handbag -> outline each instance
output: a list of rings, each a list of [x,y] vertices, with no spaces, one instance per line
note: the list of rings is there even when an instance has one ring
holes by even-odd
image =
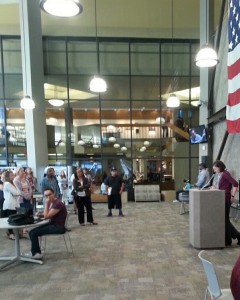
[[[11,225],[18,226],[32,224],[34,223],[33,211],[32,209],[28,209],[20,207],[21,208],[16,208],[17,212],[16,214],[10,215],[8,219],[8,223]]]

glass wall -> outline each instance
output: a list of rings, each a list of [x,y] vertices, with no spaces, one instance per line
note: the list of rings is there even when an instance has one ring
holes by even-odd
[[[44,37],[43,42],[44,72],[44,88],[46,104],[46,118],[48,141],[49,165],[66,165],[67,152],[66,150],[67,136],[71,135],[71,165],[76,166],[87,166],[96,182],[100,182],[102,173],[109,173],[110,166],[114,164],[130,186],[133,180],[137,182],[160,182],[172,189],[182,185],[183,179],[192,179],[191,168],[198,163],[198,146],[189,144],[188,127],[198,125],[198,107],[194,106],[199,97],[199,71],[192,62],[199,44],[196,40],[147,40],[100,38],[96,41],[91,38],[62,38]],[[0,164],[27,164],[24,113],[19,108],[19,101],[22,96],[22,83],[20,38],[1,37],[1,80],[0,103],[1,109],[0,122],[2,134],[0,148],[1,153]],[[107,92],[101,94],[89,92],[90,79],[98,72],[97,49],[99,49],[99,73],[106,80],[108,87]],[[166,101],[172,92],[180,98],[181,104],[179,108],[167,108]],[[57,98],[64,100],[64,106],[56,107],[49,104],[48,99]],[[11,136],[6,138],[5,127]]]

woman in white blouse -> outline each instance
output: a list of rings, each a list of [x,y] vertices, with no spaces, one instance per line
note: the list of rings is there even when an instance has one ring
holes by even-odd
[[[6,171],[5,174],[4,182],[3,187],[4,197],[5,199],[3,205],[3,215],[4,217],[8,217],[11,215],[16,213],[16,208],[20,206],[19,203],[18,198],[20,194],[20,192],[17,188],[13,183],[14,175],[12,171]],[[13,232],[13,230],[9,229],[7,233],[9,237],[9,239],[14,240],[15,238]]]

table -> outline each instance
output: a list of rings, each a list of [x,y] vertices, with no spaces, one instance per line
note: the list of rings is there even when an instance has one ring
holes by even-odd
[[[33,228],[41,226],[49,223],[49,220],[44,220],[32,224],[17,226],[10,225],[7,220],[9,219],[7,218],[0,218],[0,229],[13,229],[15,237],[15,256],[9,256],[3,257],[5,256],[0,256],[0,261],[7,261],[5,260],[9,261],[1,265],[0,266],[0,271],[6,267],[7,266],[15,262],[19,261],[23,261],[41,264],[43,264],[43,261],[30,258],[31,257],[26,257],[21,255],[20,250],[19,230],[21,228]]]

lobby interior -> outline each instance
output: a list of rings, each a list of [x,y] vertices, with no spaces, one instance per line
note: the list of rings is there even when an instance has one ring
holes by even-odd
[[[134,186],[133,173],[137,178],[137,183],[149,183],[148,169],[154,174],[151,183],[159,185],[160,191],[175,191],[183,185],[183,179],[196,180],[199,162],[206,162],[211,173],[211,164],[222,148],[221,157],[235,178],[239,178],[238,156],[239,142],[236,136],[230,136],[222,150],[225,133],[225,92],[223,81],[227,75],[222,71],[226,63],[226,47],[222,46],[226,37],[227,4],[224,10],[225,25],[219,49],[220,59],[214,80],[215,69],[201,70],[194,63],[196,53],[207,38],[202,27],[206,28],[206,4],[197,0],[180,1],[176,0],[126,1],[96,1],[82,1],[83,13],[71,19],[54,18],[41,11],[36,0],[27,5],[25,0],[5,0],[0,3],[1,75],[0,107],[2,112],[1,129],[5,127],[10,134],[9,141],[2,132],[0,164],[2,168],[31,165],[40,182],[46,165],[53,165],[57,171],[63,169],[70,174],[74,166],[88,167],[97,184],[103,172],[109,173],[110,166],[115,165],[126,180],[129,190],[129,200],[123,207],[126,218],[106,218],[107,204],[95,203],[94,216],[99,223],[96,227],[79,228],[75,214],[70,215],[70,234],[74,249],[74,258],[66,254],[61,236],[58,240],[49,239],[49,247],[42,266],[25,263],[10,267],[0,276],[0,283],[3,299],[43,299],[135,299],[202,299],[207,284],[204,272],[197,256],[199,250],[189,245],[189,214],[179,215],[180,203],[172,203],[173,195],[165,201],[135,203],[131,191]],[[206,255],[215,265],[221,288],[228,287],[232,268],[239,254],[239,248],[235,244],[231,247],[206,251]],[[27,67],[24,62],[30,60],[23,52],[21,41],[21,6],[34,5],[41,22],[36,25],[30,15],[28,20],[32,21],[38,37],[36,45],[29,44],[29,50],[35,57]],[[188,129],[202,124],[206,125],[208,142],[200,145],[190,145]],[[106,93],[93,93],[89,91],[89,81],[97,73],[100,60],[100,73],[107,83],[108,87]],[[214,0],[211,4],[211,40],[215,38],[221,11],[220,1]],[[20,102],[26,91],[35,99],[36,108],[29,112],[20,108]],[[13,250],[13,243],[5,238],[5,232],[0,230],[1,255]],[[180,107],[168,108],[166,101],[173,92],[180,98]],[[64,100],[63,106],[54,107],[47,101],[53,98]],[[23,250],[28,249],[30,240],[24,239],[20,241]],[[34,31],[30,36],[35,42]],[[24,87],[26,82],[35,82]],[[29,37],[22,35],[23,40]],[[179,128],[179,118],[182,122]],[[163,171],[163,177],[158,175]]]

